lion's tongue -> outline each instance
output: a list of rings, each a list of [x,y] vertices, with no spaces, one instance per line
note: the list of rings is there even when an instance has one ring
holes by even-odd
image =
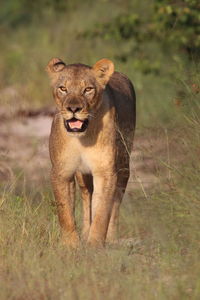
[[[83,122],[84,121],[76,120],[74,121],[68,121],[69,126],[71,129],[78,128],[76,129],[81,129]]]

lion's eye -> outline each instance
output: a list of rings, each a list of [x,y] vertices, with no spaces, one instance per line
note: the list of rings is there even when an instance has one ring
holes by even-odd
[[[84,93],[88,93],[94,89],[93,87],[87,87],[86,89],[85,87]]]
[[[60,85],[59,90],[65,93],[67,93],[67,90],[65,86],[61,86]]]

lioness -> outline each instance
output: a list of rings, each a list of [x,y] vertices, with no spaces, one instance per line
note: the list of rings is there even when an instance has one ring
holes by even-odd
[[[61,59],[53,58],[47,66],[47,71],[51,79],[54,97],[59,111],[55,116],[52,124],[49,147],[52,166],[51,180],[56,201],[63,240],[67,245],[75,247],[79,244],[79,236],[76,229],[74,210],[75,177],[79,185],[83,204],[83,238],[89,245],[100,246],[105,244],[105,240],[113,240],[116,234],[120,204],[129,178],[129,161],[135,125],[135,94],[131,81],[124,75],[114,71],[114,63],[107,59],[101,59],[92,67],[82,64],[74,64],[66,65]]]

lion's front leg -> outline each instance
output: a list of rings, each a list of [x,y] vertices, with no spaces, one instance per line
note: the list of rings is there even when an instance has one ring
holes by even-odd
[[[84,241],[86,241],[88,237],[89,232],[91,223],[91,203],[93,188],[93,182],[92,175],[90,174],[83,174],[80,172],[76,172],[76,177],[80,190],[81,194],[81,198],[83,202],[83,220],[82,237]]]
[[[67,179],[59,174],[54,170],[52,170],[51,179],[55,198],[57,206],[58,215],[59,221],[61,227],[62,239],[64,243],[65,244],[72,247],[76,247],[79,243],[79,237],[76,228],[74,214],[74,178],[68,179]]]
[[[116,176],[114,173],[106,174],[102,175],[94,175],[94,190],[92,198],[92,223],[90,228],[88,240],[88,244],[94,246],[103,246],[105,242],[108,227],[112,209],[114,196],[116,187]]]

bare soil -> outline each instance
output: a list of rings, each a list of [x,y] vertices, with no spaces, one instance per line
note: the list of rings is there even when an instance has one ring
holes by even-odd
[[[22,176],[33,183],[34,181],[38,184],[49,181],[50,162],[48,150],[48,141],[52,120],[53,110],[49,109],[39,111],[35,112],[21,111],[13,116],[6,116],[3,110],[0,113],[0,179],[7,182],[14,177],[18,176]],[[161,169],[165,173],[165,177],[168,176],[166,172],[160,164],[163,156],[166,161],[166,156],[169,160],[169,147],[166,135],[166,133],[158,131],[146,130],[140,134],[140,130],[136,130],[136,134],[135,138],[134,147],[131,157],[131,173],[129,185],[129,189],[136,188],[141,189],[145,194],[145,189],[148,189],[154,186],[159,182],[160,178],[159,174]]]

